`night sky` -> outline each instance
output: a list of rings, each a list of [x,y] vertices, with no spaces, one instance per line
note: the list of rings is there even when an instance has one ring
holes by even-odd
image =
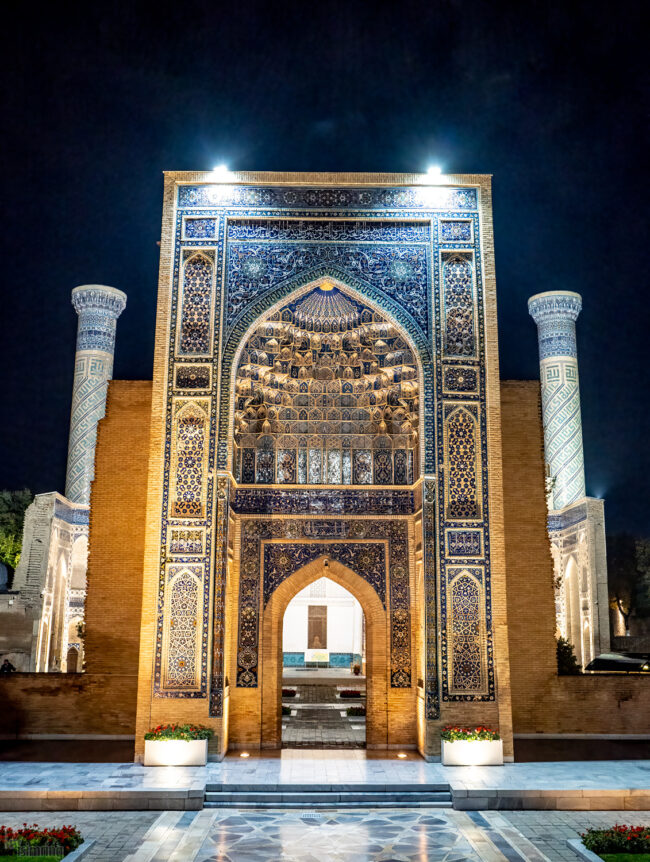
[[[647,2],[513,3],[495,14],[497,4],[464,2],[277,2],[184,3],[145,9],[138,4],[14,4],[2,52],[2,170],[4,199],[0,360],[3,400],[0,428],[0,487],[63,491],[77,318],[69,299],[74,285],[97,282],[116,286],[128,294],[128,306],[118,322],[115,378],[151,378],[163,170],[204,170],[223,162],[234,170],[353,171],[422,171],[435,162],[448,172],[493,174],[501,377],[533,379],[538,375],[536,328],[527,312],[526,299],[535,292],[565,288],[583,294],[584,309],[577,323],[588,494],[606,497],[607,528],[650,535],[650,390],[647,220],[648,94]]]

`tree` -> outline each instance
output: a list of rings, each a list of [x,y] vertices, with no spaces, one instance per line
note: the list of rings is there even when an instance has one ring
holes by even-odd
[[[9,572],[9,581],[12,581],[14,572],[20,557],[23,527],[25,512],[34,497],[28,489],[14,491],[4,490],[0,491],[0,561],[6,565]]]
[[[572,644],[561,636],[557,641],[556,651],[558,671],[558,675],[577,675],[581,673],[581,669],[574,652],[574,648]]]
[[[650,616],[650,539],[646,538],[639,538],[636,542],[637,569],[639,573],[639,579],[637,593],[637,615],[645,617]]]
[[[610,605],[614,610],[618,610],[623,618],[626,634],[629,635],[629,620],[636,607],[639,582],[639,573],[637,565],[637,553],[636,540],[631,534],[625,533],[611,534],[607,539],[607,556]]]

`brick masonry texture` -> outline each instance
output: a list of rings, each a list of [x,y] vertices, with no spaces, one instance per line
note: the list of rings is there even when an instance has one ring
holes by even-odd
[[[9,709],[0,710],[0,733],[132,735],[134,731],[139,641],[145,504],[146,499],[151,383],[147,381],[110,381],[106,417],[99,422],[96,455],[96,478],[92,484],[88,576],[88,597],[86,603],[86,674],[17,674],[0,680],[0,696]]]
[[[134,734],[140,626],[154,625],[154,608],[142,608],[144,522],[147,488],[151,386],[149,382],[110,381],[106,417],[99,424],[96,479],[93,483],[87,606],[86,673],[82,675],[18,674],[0,678],[0,696],[8,707],[0,713],[0,733]],[[547,532],[540,394],[538,382],[506,381],[501,383],[502,430],[509,660],[514,733],[645,733],[650,712],[650,687],[647,679],[611,676],[595,677],[558,677],[556,673],[553,569]],[[375,724],[369,715],[369,743],[386,744],[385,727],[414,733],[415,707],[409,696],[393,692],[396,702]],[[260,715],[259,693],[252,692],[252,702],[231,704],[231,742],[235,745],[249,744]],[[445,708],[446,722],[499,722],[495,704],[457,703]],[[275,713],[280,691],[266,690],[265,729],[268,740],[279,735],[279,721]],[[232,618],[237,590],[230,588],[228,614]],[[377,681],[383,704],[387,684]]]
[[[540,388],[538,381],[503,381],[501,387],[508,620],[514,733],[647,733],[650,710],[650,680],[642,677],[605,676],[557,677],[555,653],[555,615],[552,560],[546,525],[547,512],[544,489],[544,464]]]

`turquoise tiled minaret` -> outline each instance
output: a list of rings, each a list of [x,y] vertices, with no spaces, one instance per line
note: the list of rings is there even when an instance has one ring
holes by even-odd
[[[537,294],[528,300],[528,309],[538,328],[543,419],[546,463],[553,483],[551,509],[559,510],[585,497],[585,480],[575,322],[582,308],[581,295],[567,291],[553,291]]]
[[[75,503],[89,504],[90,486],[93,477],[97,422],[104,416],[108,381],[112,377],[116,325],[117,319],[126,306],[127,296],[117,288],[101,285],[83,285],[72,289],[72,303],[79,317],[78,324],[66,484],[66,498]]]

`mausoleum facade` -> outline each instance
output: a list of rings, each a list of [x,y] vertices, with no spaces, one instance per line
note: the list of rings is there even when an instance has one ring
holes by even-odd
[[[142,756],[144,732],[162,722],[192,721],[215,729],[210,751],[280,747],[284,619],[288,606],[325,577],[356,599],[364,636],[350,641],[350,658],[362,657],[367,689],[367,747],[418,748],[425,757],[439,756],[441,726],[453,723],[498,726],[507,758],[513,757],[513,733],[583,732],[585,705],[591,704],[592,732],[612,732],[612,712],[597,705],[606,687],[557,679],[555,636],[567,635],[584,663],[608,641],[602,502],[585,496],[574,324],[581,298],[565,291],[536,296],[529,307],[539,327],[542,391],[536,382],[500,382],[490,176],[483,175],[331,174],[171,172],[165,175],[153,382],[110,382],[115,323],[126,297],[113,289],[87,285],[80,293],[99,292],[98,327],[80,323],[68,485],[90,526],[84,650],[87,671],[74,689],[75,715],[48,718],[65,733],[97,733],[99,702],[108,704],[101,727],[135,738],[135,757]],[[14,691],[32,734],[42,725],[40,683],[35,677]],[[634,681],[616,721],[633,733],[641,694]],[[85,357],[84,350],[103,345],[111,357]],[[80,427],[81,399],[97,395]]]

